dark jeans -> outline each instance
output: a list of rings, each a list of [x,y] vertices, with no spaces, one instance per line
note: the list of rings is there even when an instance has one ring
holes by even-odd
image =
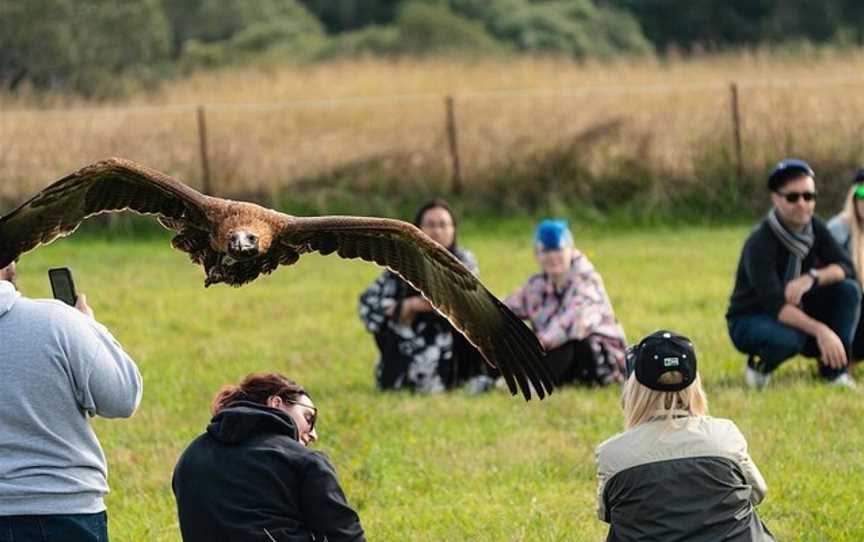
[[[756,367],[760,372],[769,373],[777,368],[784,361],[798,354],[808,357],[819,358],[820,352],[814,338],[799,330],[779,322],[776,317],[768,314],[753,314],[730,319],[728,323],[730,338],[737,349],[742,352],[760,358]],[[848,279],[832,285],[814,288],[802,298],[802,310],[811,317],[829,326],[838,336],[846,348],[847,354],[851,354],[852,343],[859,317],[861,298],[861,290],[856,281]],[[820,375],[831,380],[848,369],[833,369],[819,361]]]
[[[596,377],[595,370],[596,364],[593,353],[588,341],[572,340],[547,352],[544,358],[545,363],[556,385],[578,382],[589,385],[595,383]]]
[[[0,542],[108,542],[107,517],[105,511],[93,514],[45,515],[13,516],[0,516]]]

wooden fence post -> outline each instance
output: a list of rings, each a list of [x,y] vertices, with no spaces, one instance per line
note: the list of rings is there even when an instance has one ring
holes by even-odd
[[[449,95],[445,98],[446,110],[446,124],[448,140],[452,163],[452,192],[456,194],[461,194],[463,188],[461,166],[459,154],[453,97]]]
[[[203,106],[198,106],[197,111],[198,130],[202,173],[202,192],[208,195],[212,195],[209,160],[208,155],[206,126],[205,111]]]
[[[741,183],[743,176],[742,140],[741,133],[741,120],[739,103],[738,88],[735,82],[730,84],[733,133],[735,150],[737,179]]]

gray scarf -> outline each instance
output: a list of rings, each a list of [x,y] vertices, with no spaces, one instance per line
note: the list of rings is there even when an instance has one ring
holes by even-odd
[[[784,246],[790,253],[790,258],[785,277],[785,282],[789,282],[801,275],[802,262],[814,245],[815,239],[813,231],[812,219],[803,232],[797,233],[791,232],[783,225],[778,216],[776,209],[772,208],[767,217],[768,224],[772,231]]]

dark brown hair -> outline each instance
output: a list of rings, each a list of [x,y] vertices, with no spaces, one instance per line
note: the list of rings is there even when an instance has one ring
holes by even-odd
[[[434,198],[423,203],[415,214],[413,224],[420,229],[423,217],[427,211],[437,208],[441,208],[447,211],[451,218],[454,228],[454,234],[452,246],[446,248],[452,252],[456,248],[457,244],[458,221],[456,216],[449,204],[444,199],[438,198]]]
[[[216,396],[212,404],[211,409],[214,415],[237,401],[248,401],[265,405],[271,396],[278,396],[285,400],[296,401],[300,396],[304,395],[311,398],[302,386],[278,373],[253,373],[246,376],[244,380],[238,385],[230,385],[223,388]]]

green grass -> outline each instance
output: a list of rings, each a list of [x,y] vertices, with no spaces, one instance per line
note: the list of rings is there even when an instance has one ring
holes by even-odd
[[[527,403],[502,391],[475,398],[459,392],[432,397],[377,393],[373,385],[374,345],[356,317],[356,296],[379,272],[372,264],[312,256],[237,290],[220,285],[204,290],[202,270],[168,247],[168,239],[100,240],[78,235],[25,256],[20,267],[22,290],[31,297],[49,296],[46,268],[68,264],[97,314],[137,360],[146,381],[141,408],[131,420],[94,421],[110,465],[109,517],[112,540],[146,541],[180,540],[170,482],[173,465],[184,447],[207,424],[209,402],[220,387],[253,371],[278,370],[303,383],[313,394],[321,412],[319,449],[331,456],[351,503],[357,508],[371,541],[563,541],[603,539],[606,526],[595,517],[594,446],[622,429],[618,389],[561,389],[545,401]],[[748,439],[753,457],[769,484],[768,498],[758,512],[780,540],[863,540],[864,524],[857,501],[864,483],[863,395],[826,387],[811,377],[816,365],[801,358],[787,363],[764,393],[749,392],[742,385],[743,358],[729,343],[723,319],[737,257],[748,227],[685,228],[668,227],[626,231],[576,230],[577,243],[599,268],[630,341],[663,326],[691,335],[696,344],[713,415],[733,418]],[[478,255],[484,282],[499,296],[506,295],[534,270],[527,222],[468,224],[462,242]]]

